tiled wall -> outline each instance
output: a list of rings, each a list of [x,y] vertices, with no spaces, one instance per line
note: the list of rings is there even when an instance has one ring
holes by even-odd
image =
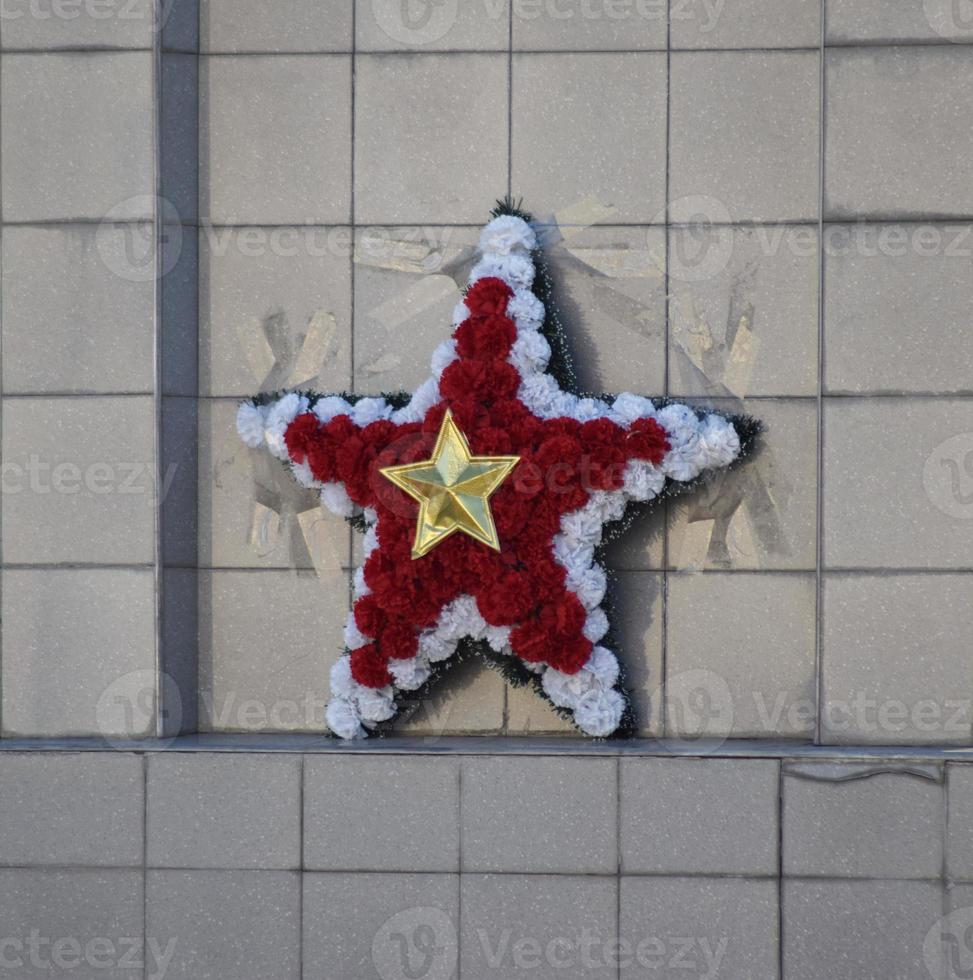
[[[38,955],[50,961],[57,941],[75,941],[85,957],[93,940],[101,940],[100,961],[114,970],[84,976],[143,977],[119,960],[128,943],[144,943],[148,977],[225,980],[374,980],[461,975],[466,980],[536,977],[830,978],[955,977],[946,956],[973,919],[973,768],[963,764],[857,765],[775,759],[528,756],[265,755],[200,753],[44,755],[0,754],[0,838],[0,912],[7,962],[28,961],[31,929],[47,940]],[[46,976],[41,964],[17,977]]]
[[[970,743],[973,696],[971,590],[970,346],[973,28],[947,0],[752,0],[597,3],[457,0],[405,15],[394,0],[209,0],[84,5],[76,18],[13,0],[0,19],[2,70],[3,367],[2,732],[8,736],[203,730],[322,730],[327,668],[336,657],[359,543],[270,460],[247,452],[233,435],[233,406],[241,395],[291,384],[364,392],[414,387],[446,330],[479,226],[495,197],[512,191],[547,225],[548,252],[583,383],[594,390],[669,394],[759,416],[767,426],[760,452],[743,466],[646,521],[610,550],[619,636],[646,734],[793,738],[831,743]],[[468,664],[398,729],[406,734],[566,732],[541,703]]]

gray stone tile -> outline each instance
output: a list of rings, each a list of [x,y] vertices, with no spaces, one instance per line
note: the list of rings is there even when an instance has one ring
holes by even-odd
[[[4,535],[4,561],[12,563],[70,562],[128,564],[152,562],[154,554],[154,407],[151,397],[90,397],[82,398],[26,398],[4,399],[3,453],[5,480],[2,508]]]
[[[818,55],[806,52],[691,52],[671,56],[670,216],[677,222],[698,221],[700,214],[711,221],[722,221],[727,213],[732,221],[784,221],[816,218],[818,210],[819,88]]]
[[[828,393],[889,392],[968,392],[972,385],[963,367],[973,355],[973,342],[961,325],[966,322],[973,294],[969,273],[969,251],[973,238],[971,225],[944,225],[858,224],[854,226],[831,225],[828,229],[829,246],[825,251],[825,381]]]
[[[704,0],[689,0],[673,5],[671,16],[671,41],[673,48],[772,48],[817,47],[821,39],[821,0],[731,0],[723,4],[708,3]]]
[[[508,43],[509,27],[509,0],[461,0],[437,5],[422,12],[402,6],[395,0],[374,0],[368,4],[360,5],[356,13],[356,47],[358,51],[461,51],[471,49],[505,51]]]
[[[505,54],[469,54],[461,58],[445,55],[363,55],[356,58],[355,207],[357,223],[481,223],[492,202],[506,188],[508,79]],[[396,146],[394,165],[390,165],[389,146]]]
[[[342,631],[348,606],[347,577],[343,582],[309,572],[298,573],[259,571],[213,571],[200,574],[200,694],[201,728],[209,731],[325,731],[324,712],[327,702],[329,669],[343,651]]]
[[[202,478],[199,485],[199,562],[206,567],[315,569],[329,590],[343,589],[349,560],[350,529],[345,521],[323,508],[316,493],[297,484],[292,474],[263,449],[250,450],[241,443],[235,427],[236,400],[208,400],[201,403],[199,461]]]
[[[64,48],[89,48],[148,49],[152,47],[155,30],[154,5],[151,0],[111,0],[107,3],[31,3],[21,0],[10,4],[4,9],[2,46],[4,50],[54,50]]]
[[[425,973],[426,977],[454,978],[458,954],[459,876],[438,874],[307,874],[303,875],[303,960],[305,977],[333,977],[379,980]]]
[[[566,228],[566,237],[544,251],[555,285],[555,305],[570,327],[570,345],[581,388],[588,391],[661,393],[665,386],[665,230],[654,227],[610,227]]]
[[[152,217],[154,185],[152,154],[152,53],[9,54],[4,57],[0,79],[4,125],[2,136],[4,221],[51,221],[74,218],[119,220]]]
[[[609,4],[551,4],[532,2],[528,0],[513,0],[512,40],[514,49],[539,51],[554,50],[574,51],[595,50],[665,50],[667,43],[667,0],[643,0],[637,3]]]
[[[155,733],[154,701],[155,675],[155,599],[152,569],[5,569],[3,575],[3,735],[8,736],[146,736]]]
[[[751,413],[765,426],[753,454],[732,469],[714,474],[690,494],[669,502],[668,555],[671,567],[687,571],[702,569],[767,569],[814,570],[815,560],[817,457],[817,424],[815,404],[807,400],[769,400],[737,401],[713,399],[698,403],[728,413]]]
[[[967,399],[886,399],[873,397],[865,399],[826,399],[824,417],[823,486],[825,519],[823,531],[824,560],[828,568],[936,568],[969,567],[973,535],[973,506],[968,496],[971,481],[964,464],[973,445],[973,407]]]
[[[148,871],[146,877],[146,935],[175,940],[174,954],[165,976],[170,980],[296,980],[300,977],[300,875],[296,872],[270,871]]]
[[[401,710],[394,723],[394,734],[422,736],[425,744],[434,745],[437,738],[449,735],[499,734],[503,727],[506,683],[501,675],[478,658],[473,658],[465,662],[452,665],[447,675],[440,680],[430,695],[421,700],[405,696],[400,702]]]
[[[823,594],[822,705],[822,740],[832,743],[916,744],[969,743],[973,698],[973,681],[969,669],[969,651],[973,636],[966,611],[973,596],[973,584],[967,575],[930,574],[878,576],[874,575],[830,574],[825,577]]]
[[[621,821],[621,867],[623,872],[776,875],[778,866],[778,763],[774,760],[644,759],[622,759],[620,795]]]
[[[163,599],[160,621],[161,670],[162,674],[160,688],[163,729],[164,736],[195,733],[198,728],[198,706],[197,702],[199,669],[198,656],[198,574],[196,568],[166,568],[163,572]]]
[[[137,755],[110,753],[3,753],[0,757],[0,863],[7,865],[84,865],[92,867],[116,867],[141,865],[143,848],[143,762]]]
[[[973,766],[958,764],[952,764],[947,767],[948,816],[947,853],[947,873],[952,879],[973,880],[973,817]]]
[[[323,3],[318,0],[291,0],[284,6],[250,0],[201,0],[200,15],[200,45],[203,52],[307,52],[329,51],[351,52],[352,46],[353,4],[344,0]]]
[[[479,228],[425,227],[375,227],[357,231],[355,242],[355,351],[354,382],[357,393],[375,394],[381,391],[412,390],[430,377],[431,352],[452,333],[452,312],[459,300],[473,263],[479,235]],[[481,218],[487,212],[481,207]]]
[[[741,980],[776,980],[778,976],[778,889],[777,882],[705,878],[648,878],[622,877],[620,931],[624,955],[620,975],[623,980],[649,976],[673,980],[690,977],[732,977]]]
[[[539,758],[471,758],[464,760],[462,794],[463,848],[463,871],[499,871],[535,873],[611,873],[617,869],[616,762],[609,759],[563,759]],[[566,786],[572,787],[570,794],[563,793]]]
[[[284,388],[309,387],[324,391],[345,391],[351,383],[351,232],[347,229],[312,227],[294,228],[206,229],[200,235],[200,385],[202,394],[242,396]]]
[[[783,884],[783,950],[784,976],[791,980],[824,980],[835,977],[853,977],[857,980],[904,980],[927,975],[942,976],[939,962],[927,963],[923,956],[925,936],[942,914],[942,890],[939,884],[909,881],[880,881],[870,882],[832,881],[820,882],[785,880]]]
[[[370,757],[348,756],[311,756],[305,760],[304,817],[304,868],[311,870],[458,872],[459,868],[459,760],[392,756]]]
[[[666,58],[662,53],[514,55],[512,83],[512,185],[534,214],[542,218],[560,214],[562,222],[570,222],[577,208],[593,202],[612,209],[610,213],[627,222],[661,222],[664,207],[666,156]]]
[[[159,157],[161,188],[160,219],[172,224],[178,220],[195,221],[198,210],[199,142],[199,58],[194,54],[166,54],[161,59],[161,83]]]
[[[0,931],[4,937],[4,971],[20,980],[38,980],[64,973],[74,978],[112,980],[142,980],[143,893],[142,872],[130,871],[0,869]],[[165,941],[147,952],[148,976],[157,976],[166,959]]]
[[[973,65],[965,47],[937,46],[831,49],[826,56],[827,86],[827,124],[825,170],[825,215],[832,218],[867,216],[929,217],[973,214],[973,187],[967,177],[967,162],[973,154],[973,105],[965,96],[973,84]]]
[[[818,233],[811,226],[782,226],[670,228],[670,389],[674,396],[809,396],[817,393],[818,303]]]
[[[289,869],[301,866],[301,758],[291,755],[177,754],[153,754],[148,757],[147,796],[147,863],[149,867],[177,868]]]
[[[130,264],[130,258],[153,234],[152,225],[102,225],[98,227],[78,225],[5,228],[3,238],[3,393],[151,392],[154,385],[154,290],[152,277]]]
[[[617,976],[614,944],[617,933],[617,884],[614,878],[558,875],[466,875],[462,879],[462,915],[460,969],[463,980],[504,980],[517,975],[528,975],[539,980],[555,980],[562,977],[608,980]]]
[[[318,224],[348,221],[350,214],[351,173],[350,56],[283,55],[203,58],[200,73],[200,215],[217,224]]]
[[[968,41],[973,37],[973,21],[964,15],[962,6],[955,5],[946,0],[898,0],[894,4],[883,0],[826,0],[827,44],[853,44],[864,43],[887,44],[915,41],[927,42]]]
[[[162,46],[164,51],[174,51],[194,52],[199,50],[199,0],[170,0],[170,2],[164,3],[160,12],[160,18],[162,33]]]
[[[161,462],[162,480],[160,525],[162,561],[169,565],[195,566],[197,558],[198,528],[197,501],[198,480],[199,404],[194,398],[162,398],[161,429]]]
[[[783,870],[789,876],[885,878],[932,878],[940,875],[943,863],[943,830],[944,792],[942,782],[890,766],[877,767],[804,764],[785,771],[783,783]]]
[[[723,693],[728,693],[732,711],[716,710],[704,729],[708,735],[752,738],[807,737],[814,732],[816,688],[815,669],[816,597],[814,575],[768,573],[701,574],[669,577],[667,615],[667,673],[674,690],[667,715],[667,732],[679,736],[699,732],[699,720],[684,699],[685,688],[678,678],[709,675]]]

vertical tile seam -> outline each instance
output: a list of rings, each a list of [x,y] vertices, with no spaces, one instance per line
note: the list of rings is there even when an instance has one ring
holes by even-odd
[[[671,90],[672,86],[671,65],[671,12],[672,0],[666,5],[666,101],[665,126],[664,235],[664,342],[663,346],[664,394],[668,398],[670,386],[670,367],[669,356],[670,334],[670,217],[671,121]],[[661,652],[657,689],[660,693],[658,701],[659,724],[658,733],[661,738],[668,734],[668,727],[666,687],[668,678],[668,607],[669,531],[670,510],[668,498],[664,497],[662,501],[662,563],[660,618]],[[639,725],[646,728],[644,718]],[[651,715],[651,701],[647,709]]]
[[[2,299],[4,286],[3,277],[2,249],[5,236],[5,226],[3,222],[3,165],[2,152],[0,152],[0,299]],[[0,615],[0,738],[3,738],[3,713],[4,681],[3,658],[4,632],[2,626],[2,615]],[[2,498],[0,498],[0,603],[2,603],[3,590],[5,585],[3,569],[4,558],[3,547]],[[4,435],[3,422],[3,401],[2,368],[0,368],[0,473],[3,466],[3,439]],[[2,137],[2,35],[3,31],[2,18],[0,18],[0,137]],[[3,363],[3,328],[2,303],[0,303],[0,367]]]
[[[201,414],[200,408],[204,404],[200,397],[201,385],[201,353],[200,332],[202,301],[202,227],[203,169],[201,165],[202,152],[203,92],[203,62],[202,49],[203,19],[203,0],[196,0],[197,35],[195,48],[196,70],[196,136],[195,159],[196,190],[195,215],[195,239],[196,261],[194,284],[196,296],[196,332],[195,336],[196,384],[195,402],[196,414],[196,483],[194,497],[196,520],[196,554],[194,584],[196,612],[193,640],[195,647],[195,663],[192,671],[193,683],[193,702],[194,731],[199,732],[202,714],[200,710],[201,693],[200,674],[200,591],[201,583],[199,553],[202,528],[200,517],[200,498],[204,469],[202,465],[200,431]]]
[[[778,980],[783,980],[784,974],[784,934],[785,928],[784,907],[784,770],[782,761],[777,759],[777,770],[778,795],[777,804],[777,876],[778,896],[777,909],[778,939]]]
[[[148,909],[147,888],[148,862],[147,858],[148,838],[148,753],[142,753],[141,758],[143,806],[142,821],[143,836],[142,845],[142,872],[141,877],[142,899],[142,948],[143,952],[142,961],[142,972],[143,980],[148,980],[148,957],[143,954],[147,948],[148,934]]]
[[[297,924],[298,932],[298,978],[304,978],[304,907],[305,875],[305,815],[304,817],[306,755],[301,753],[299,765],[298,822],[298,844],[299,848],[298,863],[298,920]]]
[[[455,972],[456,980],[461,980],[462,947],[463,927],[463,905],[464,861],[463,852],[464,830],[463,799],[463,776],[466,763],[465,759],[459,758],[457,768],[457,788],[458,792],[457,803],[458,838],[458,863],[456,879],[457,884],[456,913],[456,957]]]
[[[622,850],[622,836],[621,819],[622,807],[621,756],[616,756],[614,760],[615,766],[615,785],[616,819],[615,824],[616,838],[616,935],[617,949],[621,949],[622,931]],[[621,957],[619,957],[616,966],[616,974],[617,980],[621,980],[622,974]]]
[[[161,214],[161,200],[164,189],[162,172],[163,120],[162,104],[163,92],[161,41],[162,17],[161,0],[155,0],[152,11],[153,15],[152,61],[153,83],[152,127],[154,182],[152,209],[154,242],[153,317],[154,432],[155,436],[154,457],[155,498],[153,507],[154,561],[153,567],[154,587],[154,680],[155,736],[162,737],[165,733],[165,707],[163,700],[162,672],[164,668],[162,636],[164,593],[162,562],[162,485],[164,444],[163,439],[162,362],[163,329],[162,278],[165,231]]]
[[[819,158],[818,165],[818,287],[817,291],[818,317],[816,420],[815,570],[815,715],[814,744],[821,744],[822,730],[823,688],[823,592],[822,569],[824,527],[823,522],[824,396],[824,301],[825,297],[824,260],[825,133],[826,125],[826,32],[827,0],[820,0],[819,90],[818,97]]]

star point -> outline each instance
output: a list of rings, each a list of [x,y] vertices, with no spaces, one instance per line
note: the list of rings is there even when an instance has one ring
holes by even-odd
[[[460,531],[496,551],[500,551],[500,543],[489,502],[490,496],[498,489],[520,460],[519,456],[475,456],[471,454],[467,439],[456,423],[450,410],[446,410],[430,460],[379,469],[383,476],[420,504],[412,555],[413,560],[421,558],[453,533]]]

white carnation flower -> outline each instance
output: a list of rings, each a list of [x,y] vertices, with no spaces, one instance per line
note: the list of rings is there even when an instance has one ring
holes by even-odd
[[[668,405],[659,411],[658,416],[659,421],[666,430],[671,447],[663,462],[663,469],[673,479],[685,481],[695,478],[705,466],[705,454],[700,440],[699,429],[699,420],[691,409],[683,405]]]
[[[665,483],[665,476],[662,470],[645,460],[635,460],[629,461],[624,474],[623,490],[628,496],[637,501],[648,501],[657,496],[663,488]]]
[[[343,632],[343,638],[346,645],[350,650],[355,650],[367,645],[371,640],[359,630],[353,611],[349,612]]]
[[[431,663],[436,663],[446,660],[455,652],[456,640],[446,638],[440,629],[424,631],[419,638],[419,656]]]
[[[268,447],[273,455],[280,459],[285,460],[290,457],[284,439],[284,433],[296,417],[307,410],[308,402],[307,398],[294,393],[290,393],[279,400],[271,406],[267,416],[266,429],[266,439]]]
[[[561,393],[559,388],[554,378],[547,374],[534,374],[524,378],[519,390],[519,397],[526,407],[536,414],[542,417],[552,417],[555,405]]]
[[[302,486],[309,489],[319,487],[320,483],[315,478],[311,469],[307,462],[297,463],[292,461],[290,465],[291,469],[296,481]]]
[[[583,630],[583,636],[593,643],[597,643],[606,635],[609,625],[607,615],[601,607],[597,607],[588,612],[585,624]]]
[[[711,414],[706,417],[700,428],[700,438],[706,458],[706,465],[710,467],[720,467],[728,465],[736,459],[740,452],[740,445],[739,436],[731,422],[717,415]]]
[[[454,329],[464,322],[465,320],[469,318],[470,312],[464,301],[460,301],[454,308],[452,316],[452,325]]]
[[[361,720],[357,708],[349,701],[339,696],[331,700],[327,706],[325,719],[329,728],[334,734],[343,739],[353,739],[365,737],[365,732],[361,724]]]
[[[508,302],[507,315],[513,318],[520,331],[537,331],[545,320],[545,306],[530,289],[515,289],[514,295]]]
[[[355,693],[355,700],[362,720],[373,724],[388,720],[394,716],[396,711],[390,688],[374,689],[358,684]]]
[[[600,401],[592,398],[579,398],[574,401],[572,416],[578,421],[583,422],[589,421],[603,417],[608,413],[608,408]]]
[[[415,391],[408,405],[394,412],[392,418],[398,424],[422,421],[429,409],[438,403],[440,399],[437,379],[431,377]]]
[[[624,515],[625,507],[624,496],[619,493],[598,490],[593,492],[587,506],[605,522],[618,520]]]
[[[612,406],[612,414],[626,426],[638,419],[655,417],[656,413],[653,405],[650,399],[626,392],[617,396]]]
[[[265,435],[265,427],[267,415],[267,407],[255,405],[251,402],[243,402],[238,409],[236,419],[237,431],[242,441],[250,448],[257,448],[263,443]]]
[[[330,688],[333,696],[347,700],[351,700],[354,690],[357,685],[352,676],[350,656],[344,655],[335,662],[330,671]]]
[[[366,557],[370,555],[379,545],[377,530],[377,525],[371,525],[364,535],[362,544],[363,552]]]
[[[433,352],[431,364],[432,370],[436,377],[440,377],[445,368],[457,359],[456,344],[455,339],[450,339],[439,344]]]
[[[502,215],[492,220],[482,231],[479,246],[482,253],[506,256],[513,252],[530,252],[537,248],[537,237],[529,225],[521,218],[511,215]]]
[[[352,415],[352,407],[345,399],[338,396],[328,396],[317,400],[312,411],[322,424],[326,424],[341,415]]]
[[[567,581],[568,588],[575,592],[585,609],[589,611],[594,609],[600,605],[604,599],[607,583],[604,570],[596,564],[590,564],[586,569],[568,568]]]
[[[323,484],[320,493],[320,498],[323,505],[334,514],[343,517],[351,517],[354,511],[354,504],[341,483],[331,482]]]
[[[583,670],[592,674],[605,687],[613,687],[619,678],[619,665],[616,656],[605,647],[595,646],[589,659]]]
[[[529,289],[533,282],[535,274],[534,263],[528,258],[520,254],[498,255],[489,254],[483,257],[472,269],[469,281],[471,285],[483,278],[495,277],[501,279],[514,289],[522,288]]]
[[[596,688],[584,695],[575,709],[574,714],[575,722],[586,733],[596,737],[607,737],[618,728],[624,709],[624,700],[619,692],[610,689]]]
[[[561,532],[566,542],[565,546],[569,551],[579,547],[594,547],[601,543],[603,522],[597,510],[587,505],[561,517]]]
[[[405,660],[389,660],[388,668],[397,687],[403,690],[413,691],[418,689],[429,679],[431,672],[427,664],[423,662],[421,658],[417,657]]]
[[[358,567],[354,572],[352,577],[354,594],[355,599],[363,596],[371,594],[371,590],[368,586],[365,580],[365,576],[364,567]]]
[[[512,347],[509,359],[523,377],[546,370],[551,356],[551,349],[549,343],[543,335],[535,331],[521,331]]]
[[[390,419],[392,410],[384,398],[375,398],[369,397],[358,400],[352,408],[352,419],[356,425],[363,428],[376,421]]]

